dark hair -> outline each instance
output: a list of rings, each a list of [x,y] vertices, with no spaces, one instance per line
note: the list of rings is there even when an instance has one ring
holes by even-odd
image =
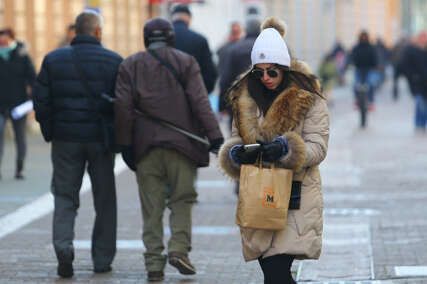
[[[296,71],[292,70],[285,71],[285,73],[287,73],[291,82],[295,83],[298,87],[307,91],[315,94],[322,98],[324,98],[322,94],[318,91],[316,87],[317,83],[317,78],[316,76],[311,74],[309,75]]]
[[[317,87],[317,77],[311,74],[307,75],[301,72],[293,70],[286,66],[275,64],[279,69],[283,70],[284,76],[282,81],[274,92],[280,91],[280,92],[287,88],[292,84],[296,85],[300,88],[316,95],[323,99],[326,99],[320,92]],[[234,90],[241,86],[241,82],[247,79],[250,96],[255,100],[257,104],[262,110],[264,114],[271,104],[273,96],[256,96],[262,85],[261,81],[259,79],[255,79],[252,75],[251,69],[245,73],[242,77],[233,83],[231,87],[227,90],[226,95],[227,104],[231,105],[233,101],[236,97],[232,94]],[[250,89],[256,90],[255,92],[251,92]]]
[[[101,27],[102,24],[101,21],[100,15],[99,15],[94,12],[91,12],[85,11],[81,13],[76,17],[75,25],[76,33],[76,34],[85,35],[92,35],[94,34],[97,27]]]
[[[4,35],[8,36],[12,39],[14,40],[15,38],[15,33],[13,29],[8,27],[8,28],[1,29],[0,31],[0,35]]]
[[[287,87],[290,83],[294,83],[295,84],[302,89],[315,94],[323,98],[324,98],[320,92],[316,89],[317,81],[316,83],[317,78],[316,76],[312,74],[308,75],[304,73],[290,69],[290,67],[277,64],[274,64],[277,68],[283,70],[284,74],[284,78],[283,79],[284,81],[283,86]]]
[[[366,30],[362,30],[359,35],[358,40],[359,38],[359,42],[369,42],[369,35],[367,31]]]
[[[178,4],[172,8],[171,15],[173,15],[177,13],[184,13],[190,15],[188,16],[192,16],[191,12],[188,6],[189,5],[182,4]]]

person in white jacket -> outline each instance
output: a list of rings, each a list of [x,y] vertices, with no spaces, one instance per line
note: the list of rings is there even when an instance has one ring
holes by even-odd
[[[250,71],[242,75],[240,80],[233,85],[229,93],[229,99],[233,113],[233,125],[232,136],[224,143],[219,152],[220,166],[229,177],[239,180],[240,165],[245,164],[255,164],[261,151],[263,162],[272,163],[276,166],[293,170],[292,194],[285,229],[277,231],[240,228],[243,248],[243,254],[246,261],[258,260],[264,274],[265,283],[294,283],[290,270],[293,259],[316,259],[320,256],[323,224],[322,216],[323,204],[319,169],[318,165],[323,161],[327,153],[329,133],[329,116],[326,101],[321,92],[320,84],[305,63],[291,58],[284,40],[285,26],[275,18],[270,18],[262,24],[263,29],[254,44],[251,54],[252,67]],[[245,151],[244,144],[260,143],[261,147],[254,151]]]

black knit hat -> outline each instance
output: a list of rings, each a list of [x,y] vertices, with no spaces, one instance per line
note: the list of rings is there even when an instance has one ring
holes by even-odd
[[[144,42],[146,49],[152,42],[164,42],[170,46],[174,46],[175,35],[174,30],[172,24],[168,20],[161,18],[157,17],[147,21],[144,27]]]
[[[190,10],[188,6],[189,5],[185,5],[182,4],[174,6],[172,10],[171,15],[174,15],[176,13],[185,13],[189,15],[190,16],[192,15]]]

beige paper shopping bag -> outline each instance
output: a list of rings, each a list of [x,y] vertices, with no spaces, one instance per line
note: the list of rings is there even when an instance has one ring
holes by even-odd
[[[240,175],[239,197],[236,215],[236,224],[242,227],[248,228],[272,230],[281,230],[285,228],[291,191],[293,171],[279,168],[264,168],[252,165],[242,165]]]

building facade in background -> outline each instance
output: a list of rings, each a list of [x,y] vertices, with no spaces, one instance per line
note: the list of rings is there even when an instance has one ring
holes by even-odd
[[[287,40],[294,55],[307,61],[313,66],[318,66],[322,56],[332,48],[336,41],[340,41],[343,45],[347,49],[356,43],[357,36],[362,29],[366,29],[370,33],[371,39],[382,38],[390,47],[401,35],[402,29],[401,0],[320,0],[316,1],[306,0],[266,0],[267,10],[274,15],[285,19],[289,27]]]
[[[104,18],[103,43],[106,47],[115,51],[123,56],[127,56],[143,48],[142,31],[143,24],[148,17],[150,5],[148,0],[0,0],[0,27],[11,27],[15,29],[18,40],[24,41],[27,45],[31,55],[34,59],[35,65],[39,68],[44,55],[57,47],[64,38],[67,26],[72,23],[77,15],[86,8],[91,8],[99,11]]]
[[[258,17],[262,19],[268,16],[276,16],[285,20],[289,27],[286,39],[294,56],[305,60],[316,67],[324,53],[330,50],[337,40],[343,43],[344,47],[349,48],[355,43],[357,35],[362,29],[367,29],[374,39],[381,36],[389,47],[403,34],[413,34],[427,27],[427,0],[252,0],[0,0],[0,27],[11,26],[16,30],[18,39],[26,42],[38,68],[45,54],[58,46],[65,34],[66,27],[74,21],[75,16],[85,8],[91,7],[99,11],[104,17],[105,22],[103,43],[106,47],[114,50],[124,57],[143,48],[142,35],[142,26],[146,19],[159,15],[168,18],[171,5],[175,3],[190,3],[193,14],[192,28],[206,35],[214,51],[226,41],[231,22],[238,21],[244,24],[249,17]],[[257,14],[252,14],[255,9]]]
[[[427,0],[402,0],[402,14],[403,28],[404,32],[408,35],[412,35],[417,33],[423,30],[427,30]]]
[[[421,9],[426,0],[313,0],[206,0],[201,3],[194,3],[190,5],[193,12],[193,19],[192,28],[208,36],[211,46],[215,49],[222,45],[226,39],[230,23],[237,20],[243,24],[251,16],[249,11],[252,6],[258,10],[258,17],[262,19],[269,16],[276,16],[286,21],[289,27],[286,39],[294,56],[309,62],[313,66],[317,66],[325,53],[332,49],[337,40],[341,42],[345,48],[350,48],[356,41],[357,36],[362,29],[369,30],[373,40],[380,37],[391,47],[400,37],[404,29],[402,21],[402,7],[411,3],[412,9],[409,15],[421,15],[416,17],[409,17],[411,22],[416,21],[419,27],[422,19],[427,19],[425,9]],[[166,1],[157,0],[161,4],[160,14],[168,18],[168,8],[171,2],[181,2],[186,0]]]

